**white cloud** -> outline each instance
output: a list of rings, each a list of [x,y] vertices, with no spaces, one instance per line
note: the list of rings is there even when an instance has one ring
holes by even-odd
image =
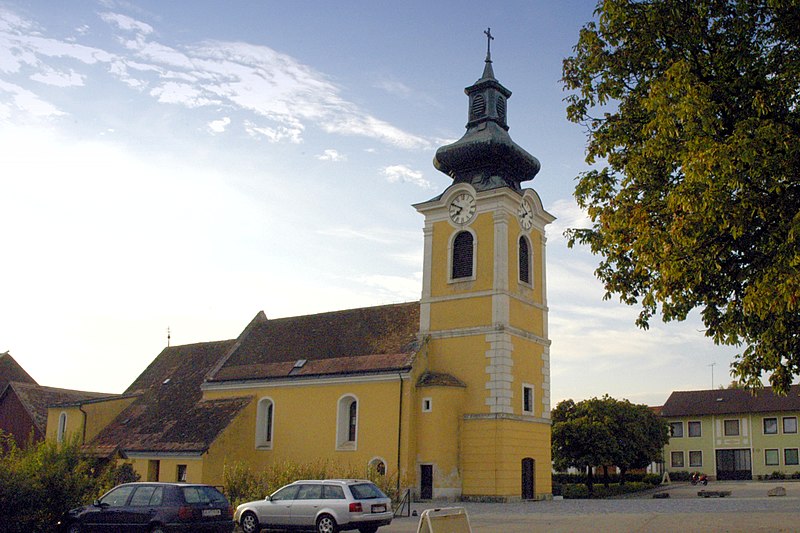
[[[49,67],[44,67],[38,72],[32,75],[30,79],[49,85],[59,87],[82,86],[84,85],[84,76],[77,73],[71,69],[68,72],[56,70]]]
[[[15,112],[21,112],[34,119],[47,118],[65,114],[53,105],[41,99],[33,92],[13,84],[0,80],[0,95],[4,92],[10,96],[11,105],[7,104],[4,107],[4,115],[9,116]]]
[[[346,161],[347,157],[334,149],[325,149],[322,154],[319,154],[315,156],[318,159],[324,161],[330,161],[335,162]]]
[[[231,120],[228,116],[218,120],[211,121],[208,126],[212,133],[223,133],[231,122]]]
[[[433,189],[432,183],[424,178],[422,172],[413,170],[406,165],[398,164],[381,168],[381,172],[387,179],[391,183],[411,183],[425,189]]]

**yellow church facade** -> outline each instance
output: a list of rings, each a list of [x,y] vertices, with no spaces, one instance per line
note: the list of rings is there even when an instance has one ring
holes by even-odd
[[[539,172],[539,162],[509,138],[506,111],[510,92],[495,79],[489,55],[481,79],[465,90],[469,99],[467,131],[460,140],[437,150],[434,166],[454,179],[453,184],[437,196],[413,206],[424,218],[423,295],[415,302],[271,320],[260,311],[236,339],[166,348],[122,396],[50,407],[47,437],[59,440],[77,434],[89,452],[132,464],[143,479],[223,484],[225,467],[240,462],[255,470],[287,461],[302,463],[321,461],[379,471],[396,478],[401,488],[411,488],[416,499],[472,499],[501,501],[548,498],[551,493],[549,340],[547,318],[545,226],[553,221],[535,191],[520,186]]]

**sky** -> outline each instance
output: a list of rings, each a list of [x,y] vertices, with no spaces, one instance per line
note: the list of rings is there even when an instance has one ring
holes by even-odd
[[[508,102],[509,132],[516,143],[541,160],[542,171],[524,186],[535,189],[556,221],[547,228],[547,262],[552,404],[606,395],[661,406],[673,390],[707,389],[730,383],[729,367],[737,350],[713,345],[695,314],[681,324],[654,321],[646,332],[633,325],[638,310],[608,299],[593,273],[599,260],[584,249],[567,249],[564,229],[589,224],[572,196],[577,176],[585,170],[586,131],[566,119],[561,67],[595,8],[593,0],[419,1],[284,1],[188,2],[83,0],[0,2],[0,345],[43,386],[121,393],[170,342],[174,345],[235,338],[261,309],[272,318],[420,300],[424,219],[411,206],[440,194],[452,181],[431,165],[436,148],[459,139],[465,130],[468,102],[463,90],[481,77],[486,50],[485,28],[491,27],[494,76],[513,93]]]

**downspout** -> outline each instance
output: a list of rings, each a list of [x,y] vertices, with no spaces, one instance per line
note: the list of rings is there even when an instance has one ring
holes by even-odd
[[[82,402],[78,404],[79,410],[83,415],[82,434],[82,438],[81,443],[82,445],[86,444],[86,428],[88,417],[88,416],[87,412],[83,410]]]
[[[400,383],[399,392],[398,423],[397,453],[396,464],[397,474],[396,489],[399,498],[400,495],[400,486],[401,448],[402,417],[403,391],[403,385],[402,374],[398,371],[399,385]]]

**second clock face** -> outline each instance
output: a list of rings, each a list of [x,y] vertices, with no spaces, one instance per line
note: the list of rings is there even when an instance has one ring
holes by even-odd
[[[533,224],[533,209],[531,203],[527,200],[523,200],[520,205],[518,212],[520,223],[523,229],[527,230],[531,228]]]
[[[452,221],[458,224],[463,224],[471,220],[476,210],[475,199],[473,196],[467,193],[459,193],[451,202],[449,206],[449,214]]]

